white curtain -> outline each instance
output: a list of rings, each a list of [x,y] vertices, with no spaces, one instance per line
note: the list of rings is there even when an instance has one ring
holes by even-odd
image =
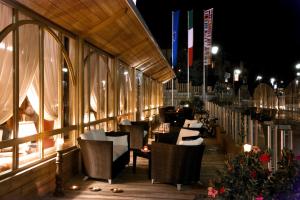
[[[60,62],[61,58],[60,53],[60,49],[59,45],[55,40],[49,33],[45,31],[44,38],[44,119],[54,121],[58,119],[58,81],[60,81],[58,77],[58,70],[60,70]],[[39,80],[38,73],[35,73],[33,83],[27,93],[27,95],[36,113],[39,113],[39,105],[38,101],[39,87]]]
[[[24,25],[19,28],[19,105],[21,105],[24,100],[26,96],[27,91],[31,83],[35,72],[38,65],[38,45],[35,41],[37,40],[37,36],[38,31],[37,26],[31,25]],[[13,59],[12,55],[13,51],[12,34],[11,32],[3,41],[0,41],[0,88],[1,92],[0,97],[0,105],[2,108],[0,112],[0,124],[1,124],[8,120],[13,114],[13,72]],[[11,21],[12,14],[11,10],[4,5],[0,4],[0,30],[6,27]]]
[[[94,53],[94,54],[91,55],[90,60],[90,90],[91,94],[90,101],[91,107],[93,110],[93,111],[97,112],[97,103],[99,95],[99,78],[97,72],[99,72],[100,71],[96,69],[99,68],[99,55]]]
[[[0,124],[4,123],[6,121],[12,116],[13,112],[13,75],[12,77],[13,69],[12,44],[12,35],[11,33],[2,41],[0,41],[0,97]],[[1,4],[0,5],[0,30],[4,29],[5,27],[11,23],[12,17],[12,10],[5,6]]]

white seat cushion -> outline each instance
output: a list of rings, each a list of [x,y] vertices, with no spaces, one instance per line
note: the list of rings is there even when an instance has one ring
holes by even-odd
[[[179,145],[198,145],[203,144],[201,143],[205,140],[201,137],[198,138],[194,140],[183,140],[179,142]]]
[[[128,144],[127,135],[123,135],[125,136],[116,136],[118,137],[109,136],[105,137],[107,138],[107,141],[113,141],[113,145],[115,146],[116,145],[120,145],[127,146],[128,148]]]
[[[203,124],[202,122],[197,122],[195,123],[191,123],[189,126],[189,128],[200,128],[204,125]]]
[[[194,130],[190,130],[182,128],[180,131],[179,136],[178,134],[178,138],[176,144],[177,144],[181,143],[179,142],[182,141],[182,137],[197,136],[199,135],[199,131]]]
[[[120,124],[123,125],[132,125],[130,121],[131,120],[125,119],[121,121]]]
[[[186,119],[184,123],[183,127],[186,128],[190,127],[190,124],[193,124],[198,122],[198,120],[190,120]]]
[[[103,129],[99,129],[101,130],[91,130],[85,133],[81,134],[80,133],[80,137],[81,139],[90,140],[94,140],[105,141],[107,140],[106,137],[105,133]]]
[[[117,159],[127,151],[128,151],[128,146],[120,145],[113,145],[113,161],[115,161]]]

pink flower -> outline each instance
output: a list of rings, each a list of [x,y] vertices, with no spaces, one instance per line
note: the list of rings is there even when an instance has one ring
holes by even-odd
[[[256,197],[256,199],[254,200],[263,200],[263,196],[259,195],[261,196]]]
[[[215,188],[211,187],[208,187],[208,197],[215,198],[217,196],[218,192]]]

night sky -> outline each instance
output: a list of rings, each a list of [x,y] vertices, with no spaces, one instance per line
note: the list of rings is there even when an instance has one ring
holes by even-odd
[[[254,82],[256,75],[262,74],[266,83],[272,75],[277,79],[283,80],[287,83],[296,77],[295,63],[300,62],[300,0],[205,0],[137,0],[137,6],[153,35],[162,49],[171,48],[171,11],[177,9],[181,10],[179,40],[179,49],[186,48],[187,40],[187,25],[186,12],[189,8],[194,10],[194,55],[195,59],[203,57],[202,51],[203,41],[203,10],[214,7],[213,36],[213,43],[218,45],[226,59],[239,62],[243,61],[244,67],[248,69],[248,83]]]

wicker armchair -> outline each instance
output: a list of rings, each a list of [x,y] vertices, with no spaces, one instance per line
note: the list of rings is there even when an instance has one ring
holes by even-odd
[[[187,184],[199,181],[200,178],[200,174],[202,158],[205,147],[204,144],[192,146],[180,145],[163,143],[153,142],[151,148],[151,173],[152,183],[158,182],[163,183],[171,183],[177,185],[177,190],[181,190],[181,184]]]
[[[128,165],[130,160],[129,137],[129,133],[125,132],[106,132],[105,137],[111,138],[104,140],[98,140],[84,139],[78,138],[78,142],[81,150],[82,159],[86,175],[89,177],[99,179],[107,179],[110,184],[112,183],[112,179],[127,165]],[[124,142],[122,137],[119,136],[127,136],[125,150],[122,154],[119,147],[123,145]],[[121,147],[122,150],[124,147]],[[114,160],[115,155],[116,159]]]

